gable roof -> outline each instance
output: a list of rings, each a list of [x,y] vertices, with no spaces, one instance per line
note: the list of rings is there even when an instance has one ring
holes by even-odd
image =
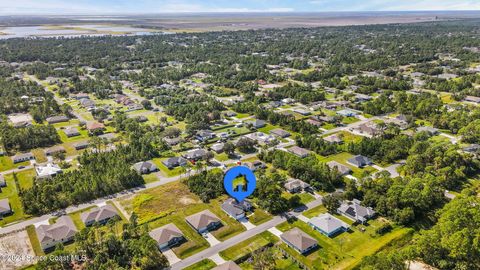
[[[7,199],[3,199],[1,200],[0,201],[0,213],[9,212],[11,211],[11,206],[10,208],[9,200]]]
[[[106,205],[81,214],[81,220],[85,223],[95,222],[99,222],[118,216],[117,210],[111,205],[108,204]]]
[[[370,207],[368,207],[362,206],[358,200],[354,200],[350,202],[343,202],[341,205],[338,209],[339,213],[344,213],[353,218],[356,220],[363,222],[374,215],[375,215],[375,211]]]
[[[343,175],[345,174],[349,174],[352,170],[349,167],[342,164],[336,161],[331,161],[326,163],[329,168],[332,169],[336,168],[339,173]]]
[[[187,217],[185,218],[187,222],[197,230],[206,227],[210,224],[213,223],[218,222],[221,220],[219,218],[210,211],[209,210],[205,210],[203,211],[198,213]]]
[[[49,225],[40,225],[36,230],[39,240],[41,244],[52,241],[62,241],[62,239],[67,239],[74,236],[78,232],[72,220],[69,216],[63,216],[57,219],[56,223]]]
[[[166,225],[156,229],[152,230],[149,234],[157,243],[158,244],[163,244],[175,238],[184,237],[183,233],[172,223]]]
[[[337,230],[342,227],[345,228],[349,228],[349,225],[328,213],[325,213],[313,218],[309,220],[309,223],[320,229],[324,232],[328,234],[335,232]]]
[[[372,163],[372,161],[367,157],[360,155],[358,155],[348,159],[349,164],[350,163],[358,166],[362,166],[367,165]]]
[[[303,189],[310,187],[310,185],[298,179],[292,179],[290,180],[284,184],[284,187],[288,190],[294,189],[299,187]]]
[[[232,198],[228,198],[223,204],[222,202],[221,208],[230,215],[234,217],[244,214],[246,209],[250,208],[251,207],[250,203],[245,200],[241,202],[237,202],[236,200]]]
[[[305,156],[309,154],[310,152],[309,150],[296,146],[294,146],[288,149],[289,152],[294,154],[298,156]]]
[[[319,242],[298,228],[296,227],[282,234],[280,237],[298,249],[303,251],[317,244]]]
[[[134,164],[133,167],[137,172],[142,172],[146,170],[147,171],[153,171],[157,170],[157,167],[153,162],[149,161],[145,161],[143,162],[139,162]]]

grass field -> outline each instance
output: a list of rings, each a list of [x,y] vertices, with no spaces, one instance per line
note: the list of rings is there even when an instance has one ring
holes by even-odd
[[[249,221],[253,224],[258,226],[259,225],[268,221],[272,219],[272,215],[271,215],[263,210],[258,208],[257,207],[254,211],[254,213],[248,217]]]
[[[267,231],[259,234],[222,251],[219,253],[222,258],[228,261],[234,261],[241,258],[246,255],[251,253],[255,251],[272,243],[272,244],[278,241],[279,239],[271,233]]]
[[[208,270],[213,268],[217,266],[212,260],[208,259],[205,259],[188,267],[184,268],[184,270]]]
[[[48,161],[48,160],[45,154],[44,149],[35,149],[31,151],[34,156],[37,163],[43,163]]]
[[[343,164],[347,166],[353,171],[352,175],[358,178],[361,178],[363,174],[371,174],[377,171],[377,170],[370,166],[369,166],[362,168],[358,168],[347,163],[347,160],[354,156],[353,155],[347,152],[343,152],[333,155],[332,155],[325,157],[318,155],[317,156],[318,160],[321,162],[325,162],[325,163],[333,160]]]
[[[285,222],[276,227],[282,231],[287,231],[294,227],[297,227],[316,239],[320,248],[305,256],[300,254],[283,243],[281,247],[289,253],[293,257],[307,266],[313,269],[351,269],[357,265],[365,256],[372,255],[392,241],[405,236],[411,231],[411,229],[395,226],[391,232],[381,236],[376,234],[375,230],[387,221],[382,218],[378,218],[369,222],[369,226],[360,225],[352,226],[350,232],[346,232],[331,238],[325,236],[319,232],[314,230],[307,224],[298,220],[291,223]],[[366,229],[361,232],[360,228]]]
[[[195,194],[190,193],[187,187],[183,184],[179,182],[175,182],[143,192],[131,198],[119,201],[128,213],[134,212],[138,215],[140,224],[147,224],[150,229],[158,228],[169,223],[174,223],[184,234],[188,241],[177,247],[172,249],[179,258],[185,258],[209,247],[208,243],[205,239],[186,223],[185,218],[186,217],[207,209],[211,211],[222,220],[223,226],[212,233],[218,240],[223,241],[245,230],[241,224],[229,216],[219,207],[224,198],[213,200],[207,204],[202,202]]]
[[[345,117],[342,119],[342,123],[347,125],[350,124],[360,121],[358,118],[354,117]]]
[[[34,182],[34,178],[36,175],[36,173],[34,169],[29,169],[31,170],[26,170],[19,172],[16,173],[17,178],[20,189],[28,189],[32,187]]]
[[[300,198],[301,199],[300,202],[305,205],[310,202],[315,200],[315,199],[311,194],[303,192],[304,193],[292,194],[286,191],[282,193],[282,197],[284,197],[287,199],[289,199],[295,195],[298,195]]]
[[[15,164],[12,162],[11,157],[7,156],[1,156],[0,159],[0,172],[10,170],[16,168],[20,166],[26,166],[30,164],[30,162],[28,161]]]
[[[32,247],[36,255],[36,256],[40,256],[45,255],[45,254],[40,245],[40,243],[38,239],[34,225],[28,225],[26,229],[32,245]]]

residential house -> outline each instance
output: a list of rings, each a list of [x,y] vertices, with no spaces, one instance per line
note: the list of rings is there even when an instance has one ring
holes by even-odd
[[[471,144],[471,145],[463,147],[462,150],[465,152],[472,153],[477,154],[475,153],[480,153],[480,145],[478,144]]]
[[[182,138],[180,137],[173,138],[165,137],[164,136],[163,141],[165,141],[169,146],[173,146],[177,145],[182,142]]]
[[[437,135],[439,132],[439,130],[435,128],[427,126],[421,126],[423,127],[419,127],[415,130],[418,132],[426,132],[432,135]]]
[[[6,181],[3,174],[0,174],[0,188],[5,187],[6,187]],[[0,190],[1,192],[1,188]]]
[[[156,165],[151,161],[143,161],[145,162],[141,162],[135,163],[132,168],[140,174],[147,174],[158,171],[158,169]]]
[[[46,250],[56,246],[57,244],[61,243],[65,243],[69,242],[73,240],[75,235],[78,231],[75,226],[70,216],[65,215],[57,219],[55,223],[50,225],[41,225],[36,228],[37,237],[43,250]]]
[[[355,101],[358,102],[363,102],[371,100],[372,98],[371,96],[363,94],[356,94],[355,97]]]
[[[464,100],[468,102],[470,102],[480,104],[480,97],[470,96],[466,96]]]
[[[323,124],[320,122],[316,120],[312,119],[308,119],[304,121],[306,122],[317,127],[321,127]]]
[[[156,241],[158,246],[160,250],[162,250],[166,248],[172,247],[186,240],[183,234],[178,227],[173,224],[174,223],[169,223],[169,224],[153,230],[149,233],[150,237]]]
[[[34,155],[30,152],[25,153],[19,154],[18,154],[14,156],[11,158],[14,164],[26,161],[32,160],[34,159]]]
[[[127,107],[127,112],[135,111],[144,109],[143,105],[136,103],[131,103],[133,104],[128,104]]]
[[[63,115],[58,115],[60,116],[55,116],[49,117],[46,119],[49,124],[54,124],[59,123],[71,121],[69,120],[71,119]]]
[[[80,150],[85,149],[89,147],[89,142],[87,141],[83,141],[85,142],[80,142],[76,143],[73,145],[76,150]]]
[[[55,146],[50,148],[49,148],[44,151],[47,156],[49,156],[59,153],[66,153],[66,149],[62,146]]]
[[[71,98],[78,100],[89,99],[89,95],[86,93],[79,93],[75,94],[71,94],[70,97]]]
[[[280,237],[286,244],[300,253],[303,254],[307,253],[312,250],[318,246],[318,241],[313,238],[295,226],[294,228],[280,235]]]
[[[266,133],[260,132],[255,132],[242,136],[244,137],[252,140],[255,141],[260,144],[270,144],[270,143],[275,141],[276,139],[274,136],[265,134]]]
[[[80,134],[80,133],[76,127],[69,127],[65,129],[64,132],[67,137],[72,137],[79,136]]]
[[[197,161],[204,158],[207,154],[208,153],[206,150],[202,149],[195,149],[188,151],[185,155],[184,153],[184,158],[191,161]]]
[[[0,202],[0,219],[4,218],[2,217],[8,215],[12,213],[12,210],[9,201],[9,199],[1,199]]]
[[[288,132],[282,129],[276,128],[278,129],[274,129],[270,131],[270,133],[280,138],[286,138],[291,136],[292,135]]]
[[[341,205],[337,210],[338,213],[356,222],[360,223],[364,223],[369,219],[375,216],[376,212],[370,207],[368,207],[362,206],[360,201],[355,199],[352,201],[346,201],[341,204]]]
[[[325,213],[313,218],[308,221],[308,224],[316,230],[329,237],[331,237],[339,233],[344,232],[349,230],[349,225],[346,223],[328,213]]]
[[[337,134],[332,134],[334,135],[330,135],[323,138],[323,140],[324,140],[330,143],[340,144],[343,143],[343,139]]]
[[[294,112],[299,114],[303,116],[307,116],[311,114],[311,112],[307,110],[298,108],[299,109],[295,109],[293,110]]]
[[[284,186],[286,190],[290,193],[298,193],[300,192],[309,190],[311,187],[310,185],[298,179],[291,179],[285,183]]]
[[[258,160],[256,160],[252,162],[245,162],[244,165],[250,169],[250,170],[255,171],[259,169],[263,169],[266,168],[266,164]]]
[[[291,98],[286,98],[281,100],[283,104],[290,104],[295,103],[295,99]]]
[[[252,206],[248,201],[244,200],[240,202],[238,202],[234,199],[232,198],[228,198],[221,206],[222,210],[225,211],[228,215],[237,220],[239,220],[243,218],[245,218],[245,212],[252,210]]]
[[[310,152],[309,150],[296,146],[292,146],[294,147],[288,148],[288,152],[289,152],[301,158],[304,158],[308,156]]]
[[[342,175],[346,175],[351,173],[352,171],[349,167],[342,164],[336,161],[331,161],[326,163],[329,168],[331,169],[335,169]]]
[[[352,117],[357,115],[359,114],[355,111],[349,109],[345,109],[343,110],[337,111],[337,114],[345,117]]]
[[[81,219],[85,226],[90,226],[94,224],[94,223],[105,224],[111,219],[119,216],[117,210],[112,205],[108,204],[103,206],[102,206],[89,211],[83,212],[80,216]]]
[[[365,135],[368,137],[373,137],[378,135],[382,132],[381,131],[377,126],[375,123],[371,122],[369,123],[362,124],[355,128],[354,130],[363,135]]]
[[[201,233],[207,232],[213,230],[217,229],[222,224],[220,219],[210,211],[209,210],[205,210],[203,211],[187,217],[185,219],[188,224],[198,232]]]
[[[15,128],[19,128],[24,127],[31,126],[32,124],[33,119],[31,115],[27,113],[17,113],[8,115],[9,120]]]
[[[85,108],[90,109],[95,107],[95,102],[92,100],[84,98],[84,99],[79,100],[81,106]]]
[[[361,168],[365,166],[370,165],[373,163],[370,158],[361,155],[357,155],[347,160],[347,163],[356,167]]]
[[[235,262],[231,261],[228,261],[215,267],[210,270],[241,270],[241,269]]]
[[[105,141],[109,142],[113,141],[116,137],[116,134],[114,133],[108,133],[100,135],[98,137],[105,140]]]
[[[216,134],[213,132],[209,130],[199,130],[201,131],[197,131],[197,133],[195,137],[198,140],[202,142],[207,141],[211,139],[215,138]]]
[[[172,169],[180,166],[184,166],[187,164],[187,160],[182,157],[172,157],[162,161],[162,165],[163,163],[168,169]]]
[[[63,170],[57,165],[52,163],[48,163],[48,164],[44,166],[40,165],[35,166],[35,170],[37,175],[37,178],[40,179],[50,178],[62,173],[63,173]]]
[[[252,126],[252,127],[257,129],[260,128],[265,127],[266,125],[266,121],[257,119],[254,120],[248,121],[247,120],[247,124]]]
[[[220,153],[224,151],[224,148],[225,144],[223,143],[216,143],[210,146],[210,148],[211,150],[217,152],[215,153]]]
[[[86,123],[86,128],[89,132],[90,133],[103,132],[105,129],[105,125],[101,123],[95,121],[91,121]]]

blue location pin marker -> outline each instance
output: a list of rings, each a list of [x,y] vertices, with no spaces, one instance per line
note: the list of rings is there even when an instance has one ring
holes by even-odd
[[[224,187],[226,191],[231,197],[235,198],[238,202],[242,201],[253,193],[256,187],[256,178],[253,172],[248,168],[244,166],[237,166],[232,168],[227,171],[224,177]]]

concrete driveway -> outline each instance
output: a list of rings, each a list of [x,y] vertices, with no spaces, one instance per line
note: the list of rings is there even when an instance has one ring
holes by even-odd
[[[209,246],[214,246],[219,244],[221,242],[215,238],[212,233],[207,233],[204,237],[208,242],[211,245]]]
[[[247,218],[244,218],[237,220],[248,230],[255,228],[256,226],[250,222],[249,221]]]

